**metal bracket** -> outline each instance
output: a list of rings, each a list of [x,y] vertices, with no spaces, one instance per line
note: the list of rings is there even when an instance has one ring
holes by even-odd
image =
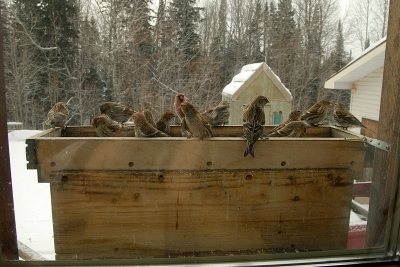
[[[364,136],[362,138],[364,142],[365,142],[370,145],[385,151],[389,152],[390,150],[390,144],[387,143],[383,141],[376,139],[371,138]]]

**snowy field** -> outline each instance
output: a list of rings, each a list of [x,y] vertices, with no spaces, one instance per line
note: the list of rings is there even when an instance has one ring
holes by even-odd
[[[18,240],[26,245],[49,260],[55,260],[52,218],[50,194],[50,186],[46,183],[37,183],[37,170],[27,170],[26,154],[25,150],[26,148],[25,139],[40,132],[41,131],[23,130],[19,130],[8,133],[9,143],[14,204]]]

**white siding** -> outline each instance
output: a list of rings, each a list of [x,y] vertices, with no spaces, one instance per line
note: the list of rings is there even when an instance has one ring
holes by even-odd
[[[379,117],[380,103],[382,86],[383,74],[383,67],[382,67],[358,80],[354,84],[356,91],[352,93],[350,108],[351,113],[355,116],[361,121],[362,118],[372,119],[378,121]]]

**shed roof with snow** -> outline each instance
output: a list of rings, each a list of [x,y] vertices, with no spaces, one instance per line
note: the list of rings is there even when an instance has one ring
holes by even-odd
[[[288,102],[292,101],[292,96],[290,91],[284,85],[279,78],[264,61],[260,63],[255,63],[246,65],[242,68],[240,73],[234,76],[231,83],[226,86],[223,90],[222,95],[225,96],[230,96],[234,100],[238,99],[238,98],[253,82],[258,77],[264,73],[271,81],[276,88]]]
[[[243,66],[240,73],[234,76],[231,82],[223,89],[222,98],[230,103],[231,115],[229,119],[229,125],[237,125],[242,124],[242,112],[241,105],[250,103],[257,95],[263,95],[267,97],[270,102],[265,108],[266,118],[266,124],[276,124],[287,118],[287,117],[291,111],[292,98],[292,94],[285,86],[278,77],[265,62],[255,63]]]

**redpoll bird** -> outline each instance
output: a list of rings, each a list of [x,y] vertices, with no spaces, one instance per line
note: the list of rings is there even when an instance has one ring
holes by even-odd
[[[268,135],[270,137],[299,137],[306,132],[306,123],[305,123],[302,121],[291,121],[281,128],[274,132]]]
[[[244,153],[244,158],[250,153],[251,156],[254,157],[254,145],[257,140],[262,136],[264,128],[265,120],[264,106],[269,103],[268,99],[264,96],[258,96],[248,105],[242,106],[243,110],[243,125],[244,137],[247,141],[246,147]]]
[[[315,126],[318,126],[320,122],[322,122],[325,118],[327,114],[329,107],[333,105],[327,100],[326,99],[322,99],[316,103],[311,107],[301,116],[301,120],[306,122],[307,124]]]
[[[183,112],[182,113],[181,104],[187,103],[186,102],[186,100],[184,94],[180,93],[178,93],[175,97],[174,105],[175,111],[179,118],[180,119],[181,119],[185,116]]]
[[[156,128],[161,131],[167,134],[169,134],[170,129],[170,125],[171,121],[175,116],[170,110],[168,110],[164,112],[161,117],[156,123]]]
[[[144,115],[146,119],[152,126],[156,127],[156,126],[153,116],[152,112],[148,109],[145,109],[143,112]]]
[[[47,120],[42,123],[44,125],[51,125],[52,128],[59,127],[65,128],[65,125],[69,114],[67,106],[68,105],[64,102],[58,102],[50,109],[47,115]]]
[[[187,131],[188,131],[194,136],[199,138],[199,140],[203,140],[205,138],[211,138],[212,136],[212,132],[210,127],[207,122],[203,117],[191,103],[187,102],[181,104],[181,108],[185,116],[182,120],[181,122],[182,132]]]
[[[161,131],[160,131],[150,124],[146,119],[143,113],[138,112],[134,112],[132,116],[135,126],[134,125],[135,131],[135,136],[138,137],[168,137],[169,135]]]
[[[227,101],[221,101],[217,106],[202,113],[203,117],[206,119],[211,126],[215,126],[224,125],[228,120],[230,115],[229,104]]]
[[[135,111],[126,106],[115,102],[104,102],[104,103],[100,105],[100,109],[101,113],[106,115],[113,120],[120,123],[124,123],[128,121],[131,117],[134,112]]]
[[[295,110],[292,110],[288,117],[288,119],[284,122],[278,125],[274,128],[265,134],[265,136],[268,136],[273,133],[284,127],[284,126],[293,121],[300,121],[301,113],[301,111],[297,109],[293,109]]]
[[[102,137],[127,137],[131,136],[131,137],[135,136],[134,128],[133,127],[125,126],[113,120],[107,116],[105,115],[101,115],[96,117],[93,119],[92,127],[95,127],[95,131],[97,136]]]
[[[339,124],[340,127],[347,130],[348,128],[359,127],[364,128],[374,133],[376,133],[375,132],[368,128],[361,122],[352,114],[348,111],[344,104],[337,102],[339,103],[336,103],[334,108],[333,115],[335,122]]]

